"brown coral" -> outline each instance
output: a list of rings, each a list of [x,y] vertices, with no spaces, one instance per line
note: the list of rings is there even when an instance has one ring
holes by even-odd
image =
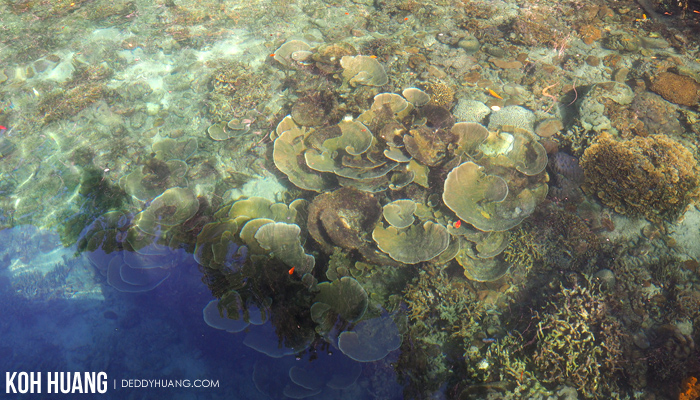
[[[648,137],[636,137],[632,140],[620,141],[613,139],[611,135],[603,132],[595,144],[588,148],[581,159],[581,165],[584,171],[586,183],[583,189],[590,193],[595,193],[603,203],[620,213],[631,215],[642,215],[651,220],[669,219],[674,221],[682,214],[693,198],[697,196],[700,183],[698,164],[694,157],[684,146],[664,135],[652,135]]]
[[[108,93],[108,90],[102,85],[90,84],[81,85],[66,91],[55,92],[49,94],[42,99],[39,104],[39,111],[44,114],[44,121],[48,123],[75,115],[84,109],[90,106]]]
[[[651,86],[651,90],[670,102],[682,105],[691,106],[698,104],[699,98],[700,84],[690,77],[684,76],[669,72],[661,72],[654,78]]]
[[[585,25],[579,28],[578,32],[585,44],[592,45],[596,41],[602,39],[602,34],[601,30],[596,27],[592,25]]]
[[[435,105],[446,108],[450,108],[454,100],[454,89],[449,85],[445,82],[438,79],[434,79],[436,80],[432,80],[426,84],[426,91],[430,94],[431,98],[431,102]]]

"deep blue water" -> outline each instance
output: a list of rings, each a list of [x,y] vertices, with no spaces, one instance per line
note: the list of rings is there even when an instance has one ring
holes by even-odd
[[[328,372],[357,376],[357,383],[352,389],[340,390],[326,387],[316,398],[372,398],[368,392],[378,379],[385,380],[384,394],[393,393],[399,399],[401,390],[388,363],[391,358],[367,365],[350,360],[337,350],[325,348],[314,352],[314,361],[308,360],[311,353],[272,358],[243,344],[246,338],[251,338],[271,349],[277,348],[276,337],[269,321],[263,326],[253,325],[241,332],[231,333],[211,328],[202,319],[202,309],[213,297],[202,281],[198,267],[190,255],[176,266],[168,279],[154,289],[143,293],[127,293],[118,291],[106,283],[98,285],[105,299],[27,298],[16,292],[6,275],[0,278],[0,303],[2,307],[0,323],[0,369],[5,372],[41,372],[41,394],[20,393],[1,398],[47,398],[47,372],[106,372],[107,393],[101,394],[83,394],[82,397],[149,399],[248,399],[285,398],[283,391],[290,385],[289,370],[294,367],[308,370],[318,376]],[[27,225],[0,231],[0,237],[6,246],[0,254],[0,271],[8,268],[11,262],[33,253],[28,249],[45,250],[58,238],[53,234]],[[72,275],[79,275],[92,267],[83,255],[69,260]],[[12,382],[18,391],[23,388],[18,374]],[[198,388],[193,385],[213,385]],[[51,398],[65,395],[56,393]],[[259,371],[254,380],[255,368]],[[71,393],[75,393],[71,382]]]

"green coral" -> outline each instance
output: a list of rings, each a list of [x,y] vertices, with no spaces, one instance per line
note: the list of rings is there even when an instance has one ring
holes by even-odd
[[[524,274],[527,275],[535,264],[536,262],[541,261],[544,257],[545,248],[535,237],[529,227],[525,228],[521,226],[516,231],[511,234],[511,240],[503,251],[503,255],[506,262],[513,266],[518,266],[524,270]]]
[[[401,297],[395,293],[400,292],[411,276],[401,269],[361,262],[354,262],[348,253],[336,246],[328,262],[328,268],[325,276],[332,281],[348,276],[356,279],[368,293],[370,304],[367,312],[373,316],[378,316],[377,310],[385,310],[392,312],[396,310],[400,303]]]
[[[537,348],[534,353],[533,359],[543,382],[554,384],[566,381],[573,385],[587,398],[596,397],[603,393],[614,395],[618,389],[615,374],[619,367],[619,362],[622,352],[620,339],[622,335],[619,323],[608,315],[604,295],[587,281],[581,284],[575,284],[572,288],[560,287],[560,291],[553,296],[541,314],[537,327]]]
[[[482,303],[477,301],[477,296],[465,280],[450,279],[443,266],[431,264],[422,267],[417,278],[404,290],[404,301],[408,304],[410,323],[408,329],[412,345],[411,354],[407,351],[402,353],[398,368],[401,373],[412,376],[409,383],[419,386],[419,390],[424,393],[440,382],[444,382],[455,366],[450,364],[450,354],[456,349],[469,348],[474,337],[483,336],[481,322],[486,310]]]

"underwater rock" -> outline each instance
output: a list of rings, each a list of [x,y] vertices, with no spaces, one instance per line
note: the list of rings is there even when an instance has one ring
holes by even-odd
[[[317,65],[320,69],[325,70],[325,65],[339,66],[342,57],[347,56],[353,56],[359,54],[356,48],[350,44],[345,42],[334,42],[332,43],[325,43],[319,46],[319,47],[312,57],[317,63]]]
[[[44,122],[47,123],[59,120],[73,116],[90,106],[107,95],[109,91],[105,86],[94,83],[85,83],[65,91],[55,91],[42,97],[38,105],[40,113],[44,115]]]
[[[579,159],[562,152],[558,152],[550,156],[548,165],[552,173],[551,177],[549,193],[550,197],[560,200],[568,200],[576,202],[580,201],[584,195],[580,188],[584,181],[584,171],[579,165]]]
[[[624,106],[630,104],[634,97],[634,92],[629,86],[623,83],[612,81],[596,83],[587,94],[583,98],[579,104],[579,109],[581,126],[587,130],[592,130],[599,132],[613,129],[610,117],[614,105]]]
[[[560,132],[565,128],[561,120],[557,119],[547,119],[547,120],[540,122],[536,128],[535,132],[539,137],[548,138],[553,136]]]
[[[468,54],[476,53],[481,47],[480,43],[476,37],[468,33],[467,36],[461,39],[457,43],[457,47],[464,49]]]
[[[442,161],[447,154],[447,146],[455,139],[449,131],[441,129],[432,129],[426,126],[420,126],[410,130],[409,134],[404,135],[403,140],[407,151],[417,160],[423,164],[429,166],[436,166]]]
[[[327,92],[320,92],[311,94],[296,100],[292,106],[291,112],[291,116],[297,124],[308,127],[337,122],[338,118],[338,103],[333,93]]]
[[[435,104],[431,102],[418,110],[421,117],[425,119],[425,126],[434,130],[441,130],[449,131],[455,123],[454,117],[447,108],[440,105]],[[435,101],[434,96],[431,101]]]
[[[639,37],[635,35],[625,32],[617,34],[611,34],[606,37],[604,41],[604,47],[608,49],[613,50],[631,52],[635,52],[639,50],[641,46],[641,41]]]
[[[643,125],[639,134],[642,136],[650,134],[681,135],[685,132],[679,121],[678,108],[666,101],[660,96],[656,94],[648,92],[643,92],[636,95],[630,107],[630,109]]]
[[[549,165],[553,172],[559,174],[568,179],[577,183],[583,183],[584,173],[583,169],[579,166],[579,162],[577,158],[562,152],[558,152],[549,157]]]

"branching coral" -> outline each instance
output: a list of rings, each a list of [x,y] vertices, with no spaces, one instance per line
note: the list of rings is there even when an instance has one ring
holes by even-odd
[[[450,279],[444,269],[432,264],[424,267],[416,280],[406,287],[404,298],[409,307],[409,317],[411,321],[409,328],[410,339],[404,341],[404,351],[399,362],[398,370],[403,374],[416,374],[411,377],[412,383],[424,385],[421,390],[432,387],[437,380],[445,377],[449,370],[443,345],[457,341],[464,342],[457,348],[464,348],[481,328],[480,321],[486,309],[477,302],[476,295],[463,280]]]
[[[524,269],[524,274],[527,275],[536,262],[541,261],[544,257],[544,246],[540,244],[530,229],[526,229],[521,226],[514,232],[508,245],[503,252],[505,261],[513,266],[517,265]]]
[[[564,379],[574,385],[586,397],[598,396],[602,393],[616,390],[615,373],[618,368],[618,361],[622,352],[620,338],[621,329],[619,323],[607,315],[604,297],[594,289],[581,285],[576,285],[571,289],[562,287],[560,292],[556,294],[545,309],[538,324],[537,347],[534,356],[535,364],[542,374],[544,382],[554,383]]]

